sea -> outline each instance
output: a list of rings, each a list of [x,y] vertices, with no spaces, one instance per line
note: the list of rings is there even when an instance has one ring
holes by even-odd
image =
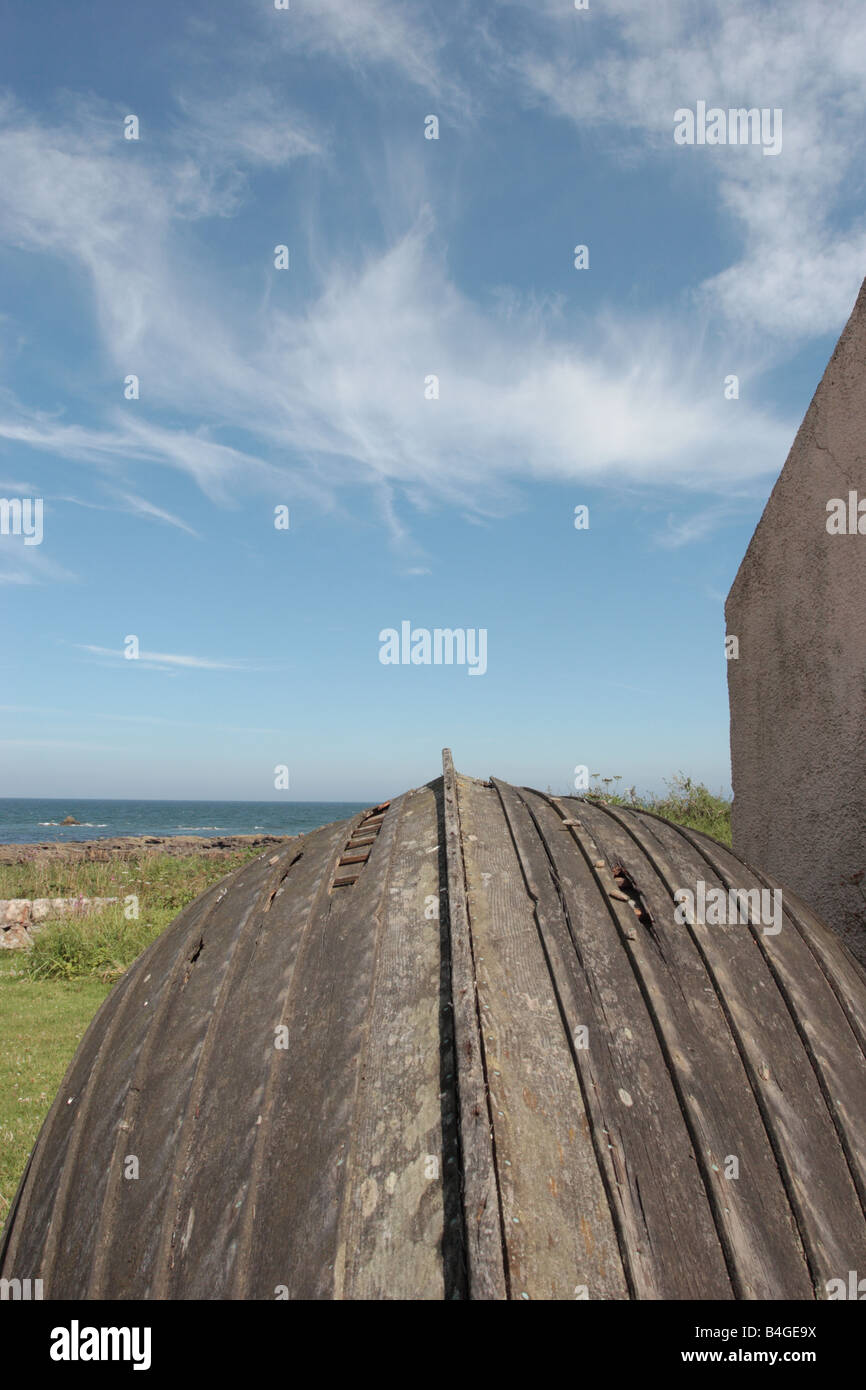
[[[207,837],[254,834],[289,835],[308,832],[332,821],[346,819],[367,808],[371,803],[341,802],[283,802],[65,799],[0,798],[0,843],[64,842],[128,836],[175,836],[190,835]],[[81,824],[65,826],[60,823],[70,814]]]

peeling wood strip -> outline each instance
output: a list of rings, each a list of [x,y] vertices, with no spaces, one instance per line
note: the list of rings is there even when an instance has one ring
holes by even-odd
[[[465,880],[456,776],[450,749],[443,750],[443,788],[448,890],[448,906],[452,969],[452,986],[457,1062],[460,1123],[470,1299],[477,1300],[497,1300],[509,1298],[508,1274],[505,1262],[501,1207],[496,1175],[489,1093],[484,1068],[474,959]]]

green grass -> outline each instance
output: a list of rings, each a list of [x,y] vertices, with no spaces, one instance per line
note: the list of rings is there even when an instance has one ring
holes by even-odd
[[[36,981],[21,971],[21,952],[9,951],[0,956],[0,1225],[4,1219],[35,1139],[72,1056],[94,1013],[111,988],[111,984],[94,978],[72,982]]]
[[[117,897],[120,901],[90,915],[50,918],[34,938],[33,947],[21,955],[21,968],[30,979],[61,980],[96,978],[108,983],[118,978],[147,945],[167,927],[180,910],[209,886],[263,851],[259,848],[236,851],[222,858],[198,856],[175,857],[154,852],[103,861],[46,861],[30,864],[0,865],[0,898],[75,897]],[[135,905],[127,900],[137,898],[137,917]]]
[[[0,951],[0,1226],[5,1218],[29,1153],[68,1065],[94,1013],[124,970],[188,903],[216,881],[262,852],[260,848],[234,852],[222,858],[166,856],[157,852],[99,862],[54,861],[19,865],[0,865],[0,898],[118,896],[122,903],[87,917],[47,921],[30,950]],[[126,920],[122,900],[133,893],[139,897],[139,919]]]
[[[679,773],[667,783],[668,793],[664,796],[638,794],[634,786],[623,793],[615,791],[614,786],[622,777],[605,777],[592,773],[593,785],[585,796],[603,803],[650,811],[674,822],[707,833],[726,845],[731,846],[731,800],[719,794],[713,794],[703,783],[694,783],[691,778]]]

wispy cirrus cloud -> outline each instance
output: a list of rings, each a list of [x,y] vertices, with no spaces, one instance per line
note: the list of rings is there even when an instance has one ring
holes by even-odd
[[[29,586],[51,583],[64,583],[77,582],[77,576],[46,554],[43,546],[24,546],[20,538],[0,537],[0,585]]]
[[[134,661],[126,658],[123,650],[88,644],[74,643],[75,647],[92,655],[108,658],[114,661],[126,661],[142,668],[169,670],[180,668],[201,670],[244,671],[259,669],[258,664],[247,660],[215,659],[185,654],[153,652],[142,650]]]
[[[197,538],[199,534],[195,529],[178,517],[143,498],[130,493],[118,492],[114,503],[101,503],[69,496],[56,497],[51,500],[97,510],[116,511],[160,522],[181,530]]]
[[[513,12],[524,14],[523,42],[512,48],[487,35],[502,81],[510,74],[525,101],[534,101],[572,122],[582,135],[591,130],[605,134],[607,154],[632,165],[642,152],[677,160],[677,179],[693,177],[697,198],[710,180],[730,228],[731,264],[700,287],[707,304],[740,327],[790,341],[836,330],[850,311],[866,269],[866,217],[850,208],[851,183],[858,187],[866,145],[866,91],[862,79],[862,55],[866,48],[866,11],[859,0],[821,0],[795,11],[779,0],[756,5],[753,0],[669,0],[664,6],[609,0],[590,16],[560,4],[519,1]],[[724,108],[780,108],[783,113],[783,146],[778,157],[764,157],[759,147],[673,147],[674,111],[700,100]]]
[[[11,481],[7,479],[0,479],[0,495],[5,495],[16,494],[34,497],[39,493],[39,489],[35,484],[26,482],[15,481]]]
[[[208,95],[192,95],[180,89],[176,96],[176,104],[181,117],[176,124],[174,138],[178,151],[188,155],[194,150],[196,163],[222,169],[234,165],[240,168],[282,168],[298,158],[323,156],[327,147],[326,139],[310,120],[297,112],[288,113],[268,87],[257,86],[231,91],[218,100]]]
[[[491,513],[514,500],[514,484],[529,478],[602,478],[609,474],[647,481],[693,480],[697,468],[706,487],[729,482],[732,471],[755,476],[776,466],[790,439],[790,428],[742,402],[734,414],[720,397],[721,371],[688,362],[675,326],[662,317],[635,322],[609,317],[575,329],[552,314],[543,323],[532,304],[482,308],[460,291],[448,274],[429,209],[388,249],[331,265],[328,282],[299,309],[250,303],[241,312],[218,314],[218,283],[184,275],[184,256],[172,238],[171,177],[160,189],[150,216],[147,252],[130,256],[127,235],[153,190],[154,174],[111,152],[96,153],[77,135],[66,152],[53,129],[42,137],[48,152],[44,176],[67,193],[62,199],[35,185],[37,131],[29,124],[23,137],[0,135],[0,171],[13,203],[0,225],[37,248],[72,250],[91,273],[104,350],[122,372],[134,362],[151,406],[209,421],[207,430],[157,424],[140,401],[110,411],[102,428],[38,416],[0,417],[0,436],[111,469],[136,458],[156,460],[184,470],[215,500],[227,500],[238,485],[272,489],[281,477],[321,495],[360,480],[378,489],[393,534],[402,533],[394,499],[445,501]],[[218,442],[219,429],[242,430],[252,446],[245,450]],[[188,216],[190,200],[175,182],[176,216]],[[439,399],[425,399],[425,380],[439,377]],[[29,180],[15,181],[25,155],[31,160]],[[110,250],[122,247],[122,274]],[[206,199],[199,215],[215,211]]]
[[[354,0],[350,5],[341,0],[316,0],[316,4],[294,5],[290,11],[275,12],[247,0],[265,51],[302,56],[305,60],[326,58],[352,70],[353,74],[371,83],[381,80],[382,70],[447,102],[449,106],[466,111],[474,104],[466,83],[456,75],[454,62],[448,63],[448,44],[455,30],[460,38],[471,38],[474,29],[470,13],[459,7],[446,13],[431,0]]]
[[[675,518],[669,515],[667,519],[667,529],[656,534],[656,544],[666,549],[677,549],[683,546],[700,542],[737,514],[730,504],[720,504],[703,509],[681,518]]]
[[[7,103],[0,122],[0,177],[7,192],[0,214],[0,241],[70,261],[88,277],[100,352],[118,380],[133,369],[142,381],[142,400],[102,407],[91,425],[0,401],[0,438],[93,467],[102,488],[135,500],[140,515],[191,530],[178,516],[142,495],[135,468],[151,461],[184,472],[215,502],[226,504],[252,490],[279,495],[286,484],[329,507],[345,486],[366,485],[376,491],[384,520],[397,544],[410,544],[403,508],[446,504],[494,516],[516,503],[521,483],[535,479],[617,479],[719,489],[775,471],[790,442],[793,425],[741,400],[734,411],[721,397],[724,362],[694,356],[694,328],[674,311],[639,317],[623,311],[574,320],[551,304],[542,316],[531,298],[508,289],[492,305],[475,302],[453,280],[430,208],[421,208],[398,236],[364,253],[355,244],[329,261],[327,278],[283,302],[272,286],[270,236],[258,246],[263,293],[242,298],[227,289],[225,269],[189,236],[195,224],[234,215],[250,195],[241,171],[318,156],[328,143],[304,126],[288,127],[272,94],[180,105],[190,133],[185,146],[176,127],[164,150],[129,149],[114,114],[80,105],[60,130]],[[336,52],[358,25],[374,61],[388,61],[404,41],[411,14],[404,6],[366,4],[343,18],[325,5],[326,43]],[[546,96],[574,118],[604,119],[620,68],[613,63],[569,107],[548,81]],[[645,66],[626,120],[641,121],[641,93],[666,113],[669,101]],[[543,70],[530,54],[521,70],[526,90],[545,95]],[[627,46],[652,48],[650,29],[623,19]],[[433,81],[436,41],[420,46],[422,68]],[[425,399],[425,381],[438,377],[439,399]],[[387,10],[387,33],[376,31]]]

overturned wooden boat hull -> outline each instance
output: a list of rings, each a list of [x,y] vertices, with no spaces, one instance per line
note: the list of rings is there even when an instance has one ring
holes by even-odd
[[[7,1224],[0,1276],[42,1279],[45,1298],[212,1299],[644,1299],[821,1298],[852,1270],[866,1270],[866,975],[837,939],[802,906],[713,840],[642,813],[457,776],[446,751],[444,777],[353,820],[327,826],[241,868],[189,906],[135,963],[102,1006],[81,1044],[40,1134]]]

